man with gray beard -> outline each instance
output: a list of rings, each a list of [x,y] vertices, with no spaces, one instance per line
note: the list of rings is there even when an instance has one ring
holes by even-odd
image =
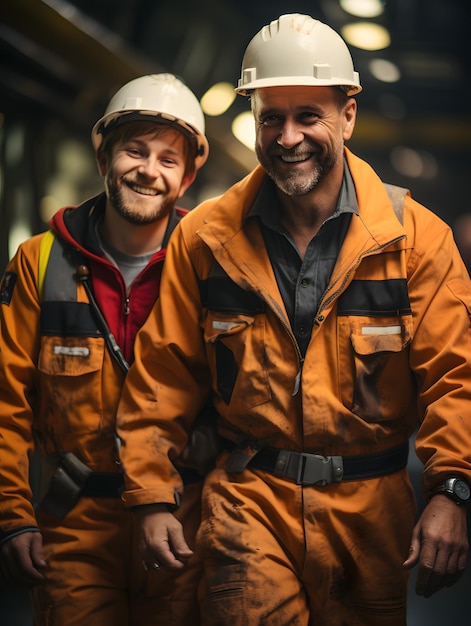
[[[304,14],[283,15],[263,28],[247,46],[237,92],[250,97],[256,128],[256,151],[261,165],[221,196],[201,204],[177,226],[168,250],[159,299],[136,341],[136,359],[125,384],[117,418],[126,475],[125,503],[136,508],[142,536],[142,558],[171,571],[183,569],[189,551],[174,511],[182,486],[171,461],[184,447],[199,408],[211,397],[219,415],[214,422],[227,447],[205,480],[201,523],[195,549],[204,562],[205,586],[201,607],[204,626],[406,626],[408,570],[417,563],[417,594],[428,596],[455,582],[464,571],[467,555],[466,506],[470,499],[471,463],[471,334],[470,330],[471,284],[448,226],[403,190],[385,185],[371,167],[345,147],[354,129],[360,81],[345,43],[332,28]],[[424,465],[423,487],[427,505],[416,521],[416,505],[407,467],[409,439],[418,427],[416,450]]]

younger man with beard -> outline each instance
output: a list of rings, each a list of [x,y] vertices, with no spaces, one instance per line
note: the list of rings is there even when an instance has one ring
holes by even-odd
[[[0,417],[0,573],[5,580],[32,587],[35,626],[50,624],[65,626],[184,626],[197,623],[196,590],[200,574],[197,560],[189,558],[187,570],[179,574],[158,571],[156,563],[143,564],[140,558],[133,514],[122,505],[123,477],[116,434],[115,413],[121,390],[133,353],[134,338],[159,295],[160,277],[170,234],[186,212],[174,206],[194,180],[208,156],[203,113],[194,94],[172,74],[144,76],[125,84],[112,98],[106,112],[93,128],[92,138],[106,191],[77,207],[64,208],[52,218],[49,231],[26,240],[7,267],[1,288]],[[191,545],[199,518],[200,480],[181,469],[188,484],[178,514],[184,522]],[[44,482],[39,508],[34,511],[28,473],[35,440],[39,448]]]

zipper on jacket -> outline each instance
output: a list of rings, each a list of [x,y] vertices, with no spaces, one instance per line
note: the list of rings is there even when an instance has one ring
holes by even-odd
[[[123,313],[125,316],[129,315],[130,311],[130,301],[129,297],[126,297],[124,301],[124,304]]]
[[[292,392],[292,397],[296,396],[300,390],[301,384],[302,371],[304,362],[304,359],[295,336],[290,325],[286,323],[285,318],[279,314],[277,307],[270,307],[276,316],[280,321],[290,337],[295,348],[298,357],[299,363],[299,368],[295,376],[293,389]],[[262,299],[269,303],[270,299],[265,299],[262,295]]]
[[[294,385],[292,393],[292,397],[296,396],[300,389],[301,383],[302,370],[304,362],[304,358],[300,357],[300,366],[298,371],[295,377]]]
[[[364,257],[379,252],[405,238],[404,236],[401,236],[380,247],[366,251],[358,257],[356,261],[350,268],[346,274],[341,286],[328,300],[319,307],[315,317],[315,323],[320,324],[318,320],[320,312],[328,306],[343,290],[350,276],[357,268]],[[302,372],[304,363],[304,359],[290,325],[288,325],[283,317],[279,315],[277,307],[270,307],[285,328],[291,338],[299,359],[299,368],[294,380],[294,384],[292,392],[292,397],[296,396],[299,392],[301,385]],[[327,293],[329,287],[327,287],[325,293]]]

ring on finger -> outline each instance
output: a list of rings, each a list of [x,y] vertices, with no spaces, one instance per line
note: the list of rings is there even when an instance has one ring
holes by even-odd
[[[146,571],[156,570],[160,569],[160,564],[157,562],[153,562],[151,563],[146,561],[142,561],[143,566]]]

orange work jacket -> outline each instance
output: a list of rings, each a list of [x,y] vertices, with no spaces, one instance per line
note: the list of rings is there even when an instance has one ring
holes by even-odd
[[[161,285],[161,296],[136,341],[135,362],[128,375],[118,414],[118,426],[123,442],[122,457],[127,475],[126,503],[130,506],[153,502],[173,503],[181,484],[171,462],[182,449],[199,407],[212,395],[221,434],[234,440],[254,440],[275,447],[324,455],[365,455],[403,445],[419,426],[417,452],[424,464],[424,491],[453,473],[471,480],[471,334],[470,330],[471,284],[449,228],[441,219],[407,195],[402,223],[398,220],[383,184],[371,167],[346,149],[346,156],[357,194],[359,214],[353,216],[328,285],[312,322],[311,339],[303,360],[293,334],[256,218],[246,218],[266,174],[260,166],[220,197],[204,202],[182,221],[172,235]]]

